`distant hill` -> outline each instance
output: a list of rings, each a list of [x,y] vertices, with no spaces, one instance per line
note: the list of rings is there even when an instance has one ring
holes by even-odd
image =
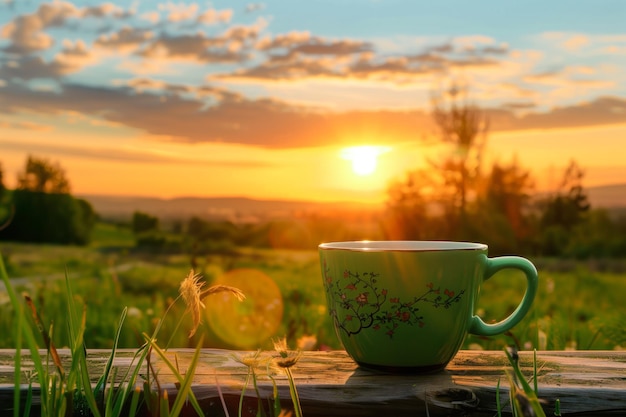
[[[325,203],[306,201],[278,200],[262,200],[240,197],[184,197],[167,199],[148,197],[137,197],[94,195],[82,195],[78,197],[88,200],[100,216],[106,219],[128,221],[136,210],[156,216],[163,220],[186,219],[192,216],[212,219],[226,219],[237,222],[252,222],[270,219],[288,218],[304,215],[331,216],[348,216],[356,214],[372,214],[380,210],[382,206],[350,202],[337,202]],[[626,211],[626,184],[616,184],[586,188],[586,191],[593,208],[605,208],[611,210]]]
[[[168,199],[149,197],[137,197],[94,195],[80,195],[79,197],[89,201],[100,216],[106,219],[128,221],[136,210],[158,217],[163,220],[184,219],[194,216],[211,219],[226,219],[237,222],[252,222],[270,219],[289,218],[301,215],[347,215],[355,213],[372,213],[380,209],[378,205],[362,204],[351,202],[337,202],[325,203],[306,201],[276,200],[260,200],[242,197],[184,197]]]
[[[612,209],[621,208],[626,208],[626,184],[615,184],[609,185],[586,188],[592,207],[599,208],[599,207]]]

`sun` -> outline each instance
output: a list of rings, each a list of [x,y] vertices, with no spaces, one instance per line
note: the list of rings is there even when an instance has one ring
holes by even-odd
[[[352,161],[352,169],[354,173],[360,176],[367,176],[373,174],[376,170],[378,162],[378,157],[382,154],[389,151],[389,148],[381,146],[371,146],[356,146],[342,149],[342,158]]]

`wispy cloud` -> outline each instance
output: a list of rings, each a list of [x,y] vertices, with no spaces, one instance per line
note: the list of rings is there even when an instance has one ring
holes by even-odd
[[[5,121],[0,119],[0,128],[5,129],[16,129],[41,132],[52,131],[54,127],[47,125],[37,123],[21,121],[17,122],[11,121]]]
[[[3,139],[0,143],[6,151],[15,150],[20,151],[30,148],[34,154],[57,155],[67,157],[78,157],[96,160],[153,164],[180,164],[205,166],[209,164],[215,167],[250,168],[264,168],[274,166],[270,163],[252,160],[225,160],[208,157],[204,158],[191,158],[154,152],[144,149],[140,150],[134,149],[122,149],[118,147],[89,147],[77,145],[62,145],[41,141],[33,141],[27,144],[22,141]],[[39,130],[39,126],[25,128]],[[0,121],[1,128],[4,122]]]

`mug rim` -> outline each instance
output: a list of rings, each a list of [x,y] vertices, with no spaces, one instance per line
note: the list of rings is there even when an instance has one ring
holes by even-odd
[[[480,251],[489,249],[486,244],[460,241],[412,240],[380,240],[376,241],[366,240],[358,241],[339,241],[322,243],[318,246],[319,250],[340,250],[360,252],[390,252],[394,251],[409,252],[457,251],[470,251],[475,250]]]

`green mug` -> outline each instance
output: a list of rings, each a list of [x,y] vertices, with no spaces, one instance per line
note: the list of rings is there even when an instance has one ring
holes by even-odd
[[[347,353],[362,367],[392,372],[430,372],[443,369],[459,350],[467,334],[490,336],[505,332],[520,322],[530,309],[537,290],[538,281],[537,270],[531,262],[524,258],[513,256],[487,258],[487,245],[478,243],[433,241],[355,241],[324,243],[318,246],[328,309],[338,336]],[[475,314],[481,283],[502,269],[519,269],[525,274],[527,281],[526,291],[521,302],[512,314],[500,322],[488,324]]]

